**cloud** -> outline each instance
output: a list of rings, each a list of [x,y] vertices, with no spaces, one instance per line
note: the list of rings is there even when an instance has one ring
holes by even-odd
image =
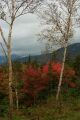
[[[38,20],[36,15],[29,14],[24,16],[23,16],[17,19],[15,23],[13,28],[12,41],[12,48],[13,52],[21,54],[23,53],[24,54],[26,49],[29,49],[27,51],[29,52],[27,53],[33,54],[33,53],[37,54],[35,53],[40,53],[40,51],[39,44],[37,40],[38,38],[37,34],[39,33],[40,29],[40,24],[39,20]],[[5,23],[1,21],[0,25],[1,24],[2,25],[4,33],[5,33],[5,36],[7,39],[8,27]]]
[[[35,54],[40,54],[40,53],[44,48],[44,44],[39,44],[41,43],[37,41],[38,39],[38,38],[37,34],[39,33],[41,29],[40,22],[37,16],[36,15],[28,14],[26,15],[25,15],[21,17],[16,20],[13,28],[12,41],[12,53],[18,54],[22,54],[20,55],[25,54],[25,55],[32,54],[30,55]],[[5,36],[7,39],[8,28],[7,24],[2,21],[0,21],[0,24],[3,28],[4,34],[5,32]],[[80,42],[80,35],[79,33],[80,29],[76,29],[74,38],[72,42]],[[1,41],[2,41],[1,37],[0,40]]]
[[[25,47],[24,46],[22,47],[18,46],[17,48],[13,49],[13,53],[16,54],[27,56],[28,55],[33,55],[40,54],[41,53],[41,49],[42,49],[40,45],[37,44],[36,46],[34,45],[29,45]]]

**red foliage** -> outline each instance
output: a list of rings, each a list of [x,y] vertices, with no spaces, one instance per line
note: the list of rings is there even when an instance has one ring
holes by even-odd
[[[5,94],[3,95],[8,95],[8,86],[7,88],[8,84],[8,82],[7,75],[8,77],[7,73],[4,72],[2,67],[0,65],[0,93]]]
[[[64,76],[70,77],[75,76],[75,71],[71,68],[67,68],[64,72]]]
[[[30,65],[30,66],[25,69],[23,77],[24,84],[23,88],[23,92],[28,94],[29,95],[34,98],[34,96],[35,98],[37,94],[45,89],[48,84],[49,84],[50,78],[51,77],[50,74],[47,74],[51,71],[53,76],[55,75],[59,77],[61,70],[61,64],[59,63],[49,63],[45,65],[41,68],[36,68]],[[75,83],[68,80],[69,77],[71,77],[75,76],[75,71],[73,69],[69,68],[67,68],[66,70],[65,68],[64,75],[63,84],[66,83],[71,87],[74,88],[72,87],[76,87],[76,84]],[[54,81],[54,78],[53,79]]]
[[[52,70],[53,74],[57,74],[60,75],[61,69],[61,64],[59,63],[52,63]]]
[[[76,83],[72,82],[68,82],[68,85],[72,88],[76,88],[77,87]]]
[[[23,91],[25,92],[34,98],[40,91],[44,90],[47,84],[48,84],[48,80],[49,80],[47,75],[45,75],[41,69],[37,69],[31,66],[29,66],[26,70],[24,74],[23,80],[24,78],[24,84]]]
[[[71,68],[69,67],[65,69],[64,72],[64,83],[67,83],[69,87],[74,88],[78,87],[76,86],[78,85],[74,82],[70,81],[71,78],[75,76],[75,71]]]
[[[28,76],[33,77],[38,77],[37,70],[35,69],[31,66],[29,66],[27,70],[26,68],[26,74],[28,74]]]
[[[42,71],[44,73],[48,74],[49,70],[49,65],[47,64],[43,66]]]

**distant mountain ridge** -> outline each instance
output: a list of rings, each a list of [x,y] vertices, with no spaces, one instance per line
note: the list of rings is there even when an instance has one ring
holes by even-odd
[[[30,56],[30,59],[36,61],[40,62],[41,63],[45,63],[51,60],[51,59],[56,61],[60,61],[61,63],[63,56],[64,48],[61,48],[57,50],[53,53],[49,53],[45,55],[45,54],[38,55],[32,56]],[[69,45],[67,49],[67,59],[71,59],[71,60],[75,59],[79,54],[80,56],[80,43],[76,43]],[[24,57],[20,59],[20,61],[25,62],[29,60],[29,57]]]
[[[12,61],[17,61],[15,60],[22,62],[27,62],[30,58],[30,60],[35,61],[42,63],[46,63],[51,60],[60,61],[61,62],[62,61],[64,48],[61,48],[57,50],[53,53],[44,54],[31,56],[26,56],[24,57],[13,54],[12,57]],[[67,59],[71,59],[71,60],[75,59],[79,54],[80,56],[80,43],[76,43],[69,45],[67,49]],[[0,64],[8,62],[7,61],[7,59],[5,57],[1,56],[0,57]]]
[[[7,62],[7,56],[0,56],[0,64],[8,63]],[[15,54],[13,54],[12,57],[12,61],[15,61],[21,58],[21,57]]]

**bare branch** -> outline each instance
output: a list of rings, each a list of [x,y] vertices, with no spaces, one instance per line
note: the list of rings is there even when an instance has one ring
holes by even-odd
[[[7,48],[8,46],[8,45],[5,38],[1,27],[0,26],[0,30],[1,36],[6,46]]]
[[[6,58],[8,59],[7,56],[7,54],[1,42],[0,43],[1,47]]]

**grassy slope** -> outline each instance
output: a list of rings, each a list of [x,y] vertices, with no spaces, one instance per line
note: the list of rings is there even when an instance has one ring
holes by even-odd
[[[35,107],[30,108],[23,110],[22,110],[18,113],[18,117],[17,115],[15,115],[14,120],[80,120],[80,98],[76,99],[78,98],[67,98],[67,101],[66,99],[62,100],[61,105],[59,105],[63,108],[61,110],[59,106],[58,108],[55,101],[55,98],[54,97],[50,97],[48,100],[48,102]],[[0,120],[4,120],[5,119],[0,119]],[[6,117],[5,120],[7,120]]]

